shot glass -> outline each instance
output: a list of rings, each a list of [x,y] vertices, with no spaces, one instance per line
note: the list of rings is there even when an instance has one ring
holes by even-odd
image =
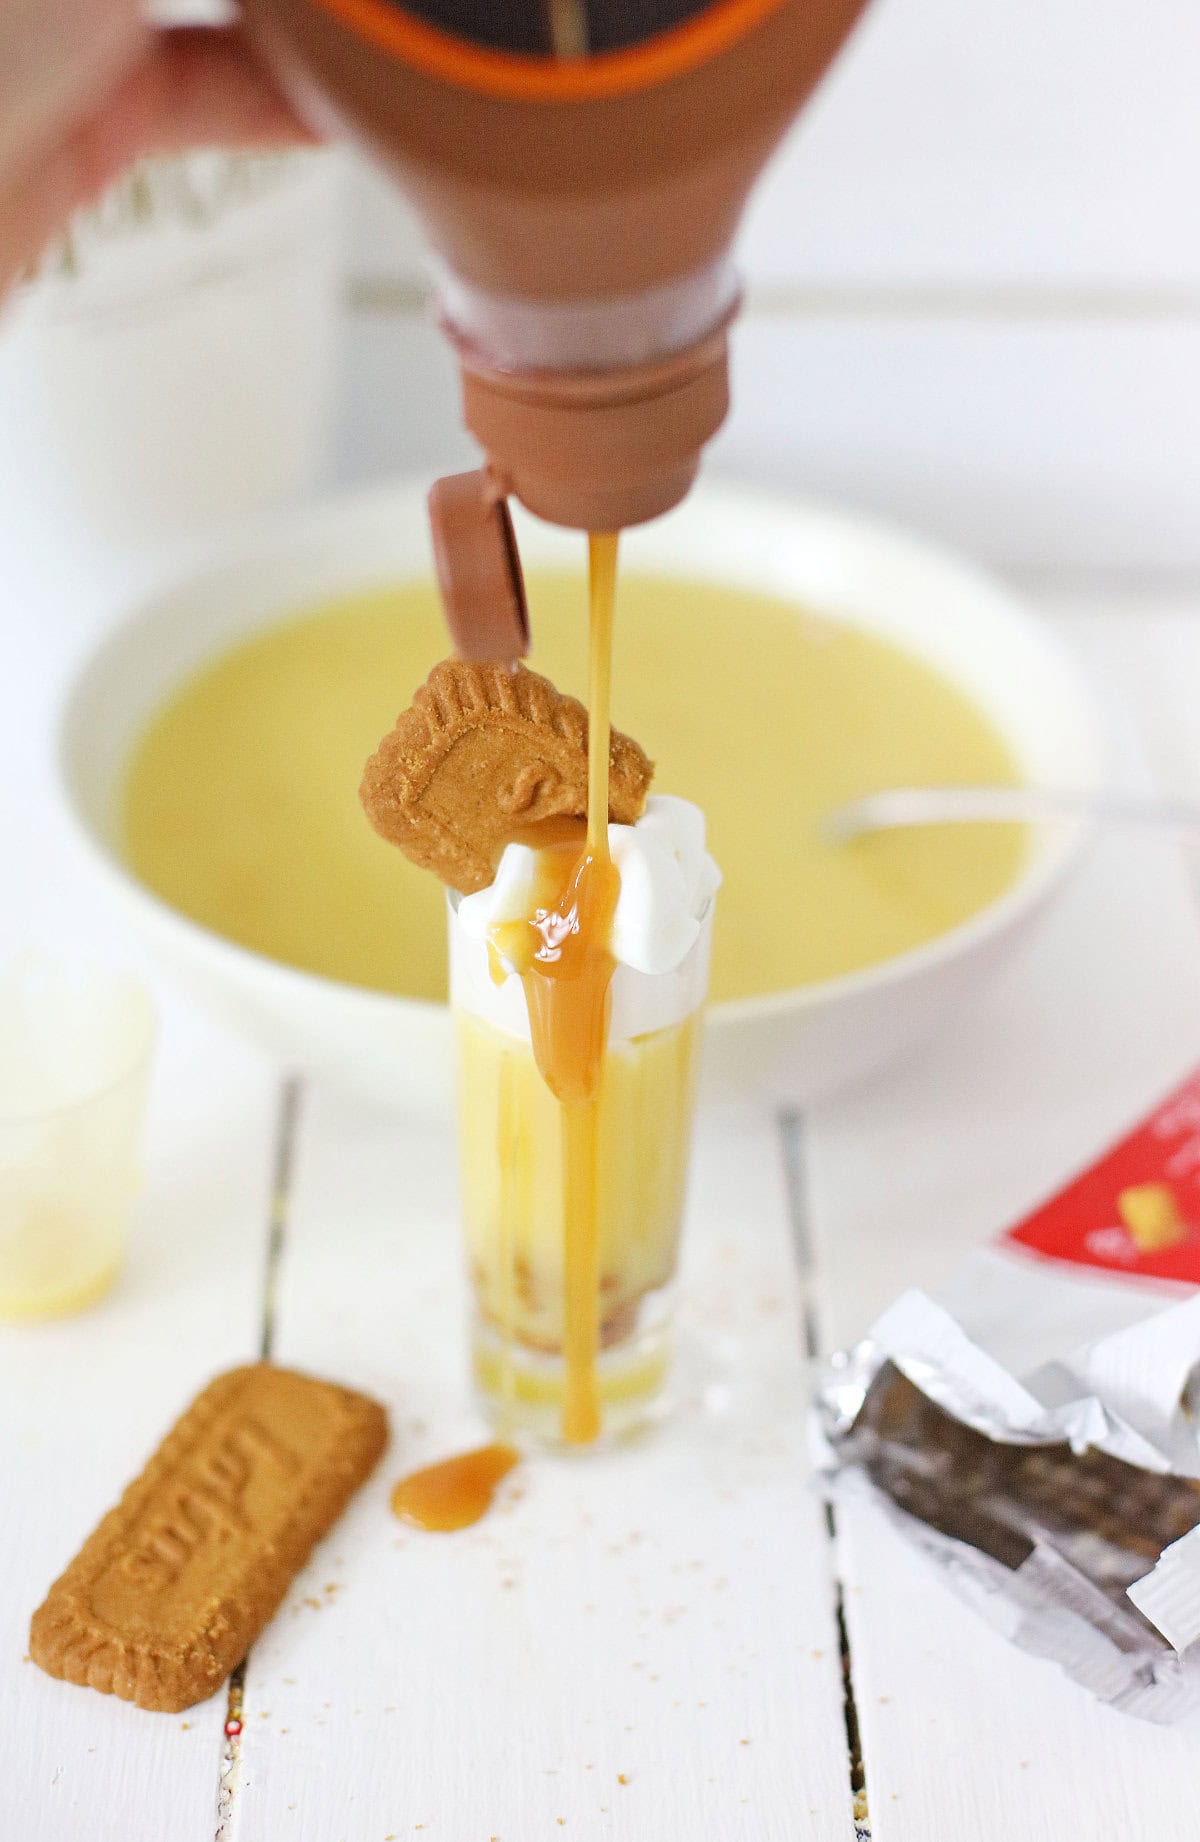
[[[0,970],[0,1319],[32,1319],[71,1313],[98,1298],[116,1277],[126,1246],[133,1201],[140,1186],[139,1146],[154,1029],[153,1007],[144,989],[129,977],[93,968],[60,967],[29,961]]]
[[[457,898],[450,896],[451,1004],[456,1034],[461,1195],[472,1302],[471,1357],[475,1387],[484,1411],[500,1429],[558,1442],[564,1390],[564,1187],[562,1107],[544,1084],[534,1060],[522,983],[512,975],[498,986],[491,976],[486,942],[470,937],[458,923]],[[663,1412],[671,1351],[672,1296],[685,1194],[703,1008],[707,990],[712,918],[711,897],[701,918],[701,932],[685,959],[668,974],[648,975],[618,964],[612,983],[611,1022],[599,1096],[598,1139],[599,1342],[598,1383],[604,1439],[626,1435]]]

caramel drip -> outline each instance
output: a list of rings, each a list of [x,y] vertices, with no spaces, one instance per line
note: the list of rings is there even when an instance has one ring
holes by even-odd
[[[590,634],[588,831],[585,851],[574,877],[583,975],[568,1009],[573,1015],[583,1090],[564,1100],[564,1360],[563,1437],[573,1444],[595,1440],[601,1428],[597,1371],[599,1304],[599,1095],[608,1030],[611,980],[615,967],[609,944],[620,878],[610,858],[608,839],[612,640],[617,550],[616,533],[589,535]]]
[[[608,846],[612,630],[617,546],[616,533],[594,533],[589,536],[590,654],[587,829],[582,848],[569,834],[544,844],[539,854],[539,885],[530,919],[494,928],[491,945],[522,974],[534,1056],[544,1081],[562,1105],[564,1182],[564,1385],[562,1435],[569,1443],[590,1443],[600,1432],[598,1380],[598,1108],[608,1030],[611,979],[615,968],[609,942],[620,882]]]
[[[524,1165],[516,1105],[514,1073],[511,1061],[503,1065],[500,1088],[497,1156],[500,1175],[499,1220],[499,1257],[502,1276],[501,1321],[501,1410],[499,1430],[506,1439],[512,1434],[515,1400],[515,1375],[514,1352],[516,1306],[516,1233],[524,1198]],[[495,947],[489,941],[489,952],[494,954]]]
[[[608,840],[612,643],[618,537],[616,533],[593,533],[589,535],[589,581],[590,619],[587,855],[605,864],[609,862]]]
[[[397,1482],[390,1501],[393,1512],[403,1520],[427,1532],[454,1532],[478,1522],[492,1505],[498,1486],[519,1461],[519,1454],[510,1444],[494,1443],[457,1455],[414,1472]]]

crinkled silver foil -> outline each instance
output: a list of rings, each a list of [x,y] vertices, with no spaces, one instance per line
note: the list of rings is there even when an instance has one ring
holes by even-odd
[[[819,1466],[832,1497],[869,1493],[954,1586],[1017,1645],[1056,1662],[1101,1700],[1146,1719],[1170,1722],[1200,1705],[1200,1448],[1188,1401],[1200,1349],[1200,1298],[1146,1313],[1143,1320],[1019,1379],[970,1339],[950,1314],[919,1293],[909,1293],[885,1314],[866,1341],[832,1359],[820,1379],[815,1406]]]

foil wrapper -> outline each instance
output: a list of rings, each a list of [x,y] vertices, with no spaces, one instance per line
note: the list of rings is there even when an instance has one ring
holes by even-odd
[[[964,1263],[940,1302],[914,1291],[897,1300],[858,1346],[833,1358],[819,1380],[814,1411],[818,1464],[832,1497],[869,1493],[956,1587],[1015,1643],[1059,1665],[1103,1701],[1144,1718],[1169,1722],[1200,1706],[1200,1081],[1199,1074],[1049,1203]]]

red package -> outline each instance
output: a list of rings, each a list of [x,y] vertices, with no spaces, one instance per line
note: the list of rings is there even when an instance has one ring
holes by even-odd
[[[1190,1287],[1200,1286],[1200,1073],[1196,1072],[1095,1164],[1000,1238],[1053,1261],[1093,1267],[1116,1275],[1174,1281]]]

